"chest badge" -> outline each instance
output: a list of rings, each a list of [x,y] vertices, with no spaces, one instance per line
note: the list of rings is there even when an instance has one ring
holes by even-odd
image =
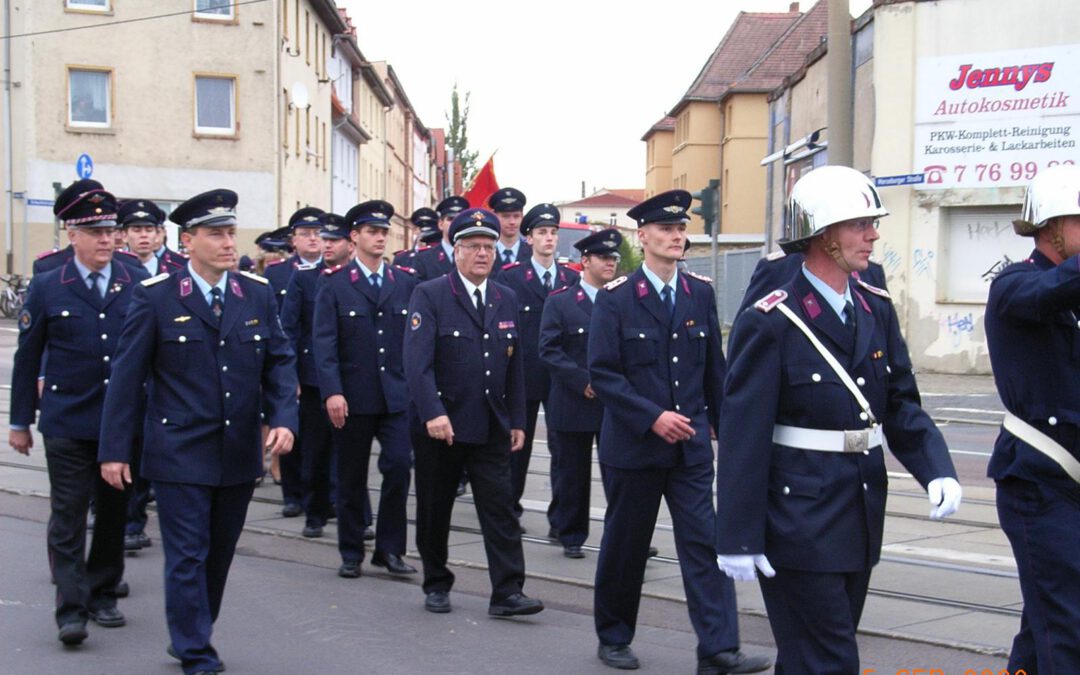
[[[184,323],[188,321],[192,318],[190,315],[183,315],[174,318],[173,321],[179,323]]]
[[[511,345],[507,347],[507,358],[511,358],[514,352],[514,348],[513,345]]]

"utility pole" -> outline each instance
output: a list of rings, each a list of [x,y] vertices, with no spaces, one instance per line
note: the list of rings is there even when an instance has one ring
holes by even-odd
[[[849,0],[828,0],[828,36],[826,62],[828,85],[827,101],[828,161],[829,165],[853,166],[853,95],[851,39]]]

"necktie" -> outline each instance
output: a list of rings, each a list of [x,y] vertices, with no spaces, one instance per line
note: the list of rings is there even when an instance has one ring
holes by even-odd
[[[503,254],[504,264],[509,264],[513,262],[513,251],[510,249],[504,249]]]
[[[855,312],[852,302],[848,301],[845,305],[844,315],[845,313],[844,323],[849,332],[854,333],[856,329]]]
[[[546,290],[551,291],[553,287],[552,286],[552,276],[550,271],[545,271],[543,275],[543,285]]]
[[[674,313],[674,295],[670,286],[664,285],[661,295],[661,298],[669,314],[669,317],[673,317]]]
[[[88,276],[88,288],[96,293],[99,297],[104,298],[104,292],[102,287],[99,283],[99,280],[103,279],[103,275],[99,272],[93,271]]]
[[[475,299],[475,303],[480,319],[482,325],[485,319],[485,315],[483,298],[481,292],[479,288],[475,289],[473,294]]]
[[[370,276],[370,281],[372,285],[376,290],[380,289],[381,285],[381,276],[377,273],[372,273]]]
[[[223,313],[223,306],[222,293],[219,287],[213,287],[211,291],[212,298],[210,304],[211,311],[215,319],[219,322]]]

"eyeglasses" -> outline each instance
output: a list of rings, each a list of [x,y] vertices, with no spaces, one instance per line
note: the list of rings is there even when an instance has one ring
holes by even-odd
[[[470,253],[474,253],[480,251],[492,253],[496,250],[495,244],[477,244],[473,243],[465,244],[457,244],[461,249]]]
[[[842,224],[845,228],[857,233],[864,233],[868,228],[873,227],[876,231],[879,227],[879,220],[875,218],[862,218],[845,221]]]
[[[319,229],[304,228],[295,230],[293,235],[294,237],[309,238],[317,238],[321,235]]]

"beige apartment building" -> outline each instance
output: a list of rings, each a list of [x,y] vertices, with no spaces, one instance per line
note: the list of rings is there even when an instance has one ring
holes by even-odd
[[[640,140],[646,143],[646,172],[644,197],[648,198],[667,190],[673,189],[672,174],[672,153],[674,146],[675,119],[670,116],[665,116],[651,127]]]
[[[57,190],[88,171],[121,199],[140,197],[153,199],[167,211],[200,191],[224,187],[239,193],[240,251],[254,254],[253,239],[261,232],[282,225],[296,208],[308,205],[343,211],[363,199],[386,198],[402,211],[411,207],[417,176],[424,185],[433,171],[424,142],[429,137],[393,75],[394,94],[388,88],[389,67],[381,74],[360,53],[351,23],[333,0],[287,0],[222,6],[219,0],[11,0],[12,34],[23,35],[12,42],[11,147],[0,137],[3,152],[10,153],[13,172],[0,178],[12,190],[12,216],[6,224],[14,272],[28,272],[34,255],[66,240],[56,226],[50,207]],[[394,135],[388,132],[388,118],[403,101],[406,109]],[[403,133],[406,128],[422,130],[420,142]],[[176,230],[170,225],[170,243],[176,244]]]
[[[875,178],[888,216],[882,219],[874,255],[885,268],[890,291],[916,368],[943,372],[989,373],[989,363],[983,321],[990,279],[1006,264],[1026,258],[1033,247],[1032,240],[1014,235],[1010,221],[1018,216],[1026,185],[1037,172],[1055,163],[1080,162],[1076,133],[1080,128],[1080,42],[1072,28],[1080,24],[1080,6],[1047,0],[1016,3],[1009,0],[879,0],[851,25],[854,81],[853,166]],[[827,79],[822,48],[811,54],[800,70],[770,95],[771,153],[780,153],[767,175],[770,241],[785,235],[783,204],[793,182],[803,173],[827,162],[828,129],[822,130],[815,144],[805,144],[807,135],[826,126]],[[1051,64],[1045,78],[994,87],[994,78],[969,77],[973,70],[1006,78],[1030,64]]]

